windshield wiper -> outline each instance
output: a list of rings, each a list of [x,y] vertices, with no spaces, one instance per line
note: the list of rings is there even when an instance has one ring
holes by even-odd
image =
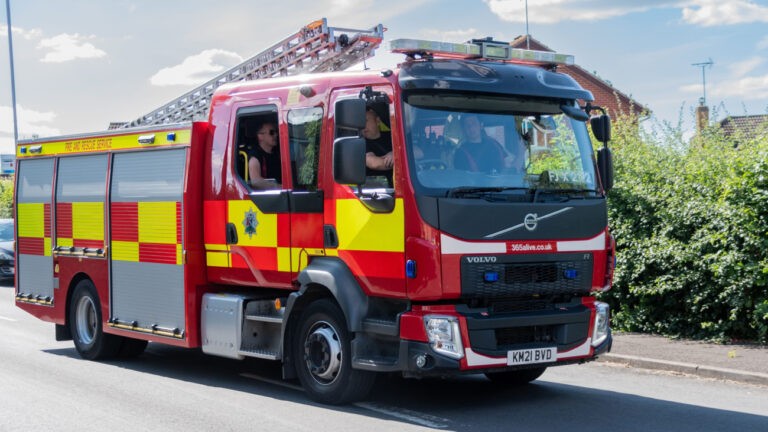
[[[534,201],[535,203],[540,195],[558,195],[561,201],[567,201],[571,199],[593,199],[602,198],[598,191],[593,189],[571,188],[536,188],[534,192]],[[594,194],[592,195],[585,195],[587,194]]]
[[[519,190],[528,191],[531,189],[527,187],[456,187],[446,191],[446,197],[484,197],[489,195],[489,194],[512,190]]]

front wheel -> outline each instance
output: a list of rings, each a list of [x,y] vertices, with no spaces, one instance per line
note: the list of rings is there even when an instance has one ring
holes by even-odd
[[[496,383],[514,386],[518,386],[527,384],[537,379],[544,373],[547,368],[545,366],[540,368],[526,369],[501,372],[490,372],[485,374],[488,379]]]
[[[373,386],[375,373],[353,369],[351,363],[350,339],[343,313],[336,304],[326,298],[312,303],[302,313],[294,340],[293,347],[295,365],[300,382],[311,398],[319,402],[329,404],[343,404],[364,398]]]
[[[75,286],[70,305],[69,318],[70,329],[76,349],[82,358],[92,360],[105,359],[115,357],[119,353],[122,343],[121,337],[104,333],[102,329],[102,322],[101,305],[94,285],[90,280],[84,279]]]

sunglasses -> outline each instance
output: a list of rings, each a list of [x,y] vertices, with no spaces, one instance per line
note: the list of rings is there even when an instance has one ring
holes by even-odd
[[[274,136],[278,133],[273,129],[271,130],[257,133],[260,135],[267,135]]]

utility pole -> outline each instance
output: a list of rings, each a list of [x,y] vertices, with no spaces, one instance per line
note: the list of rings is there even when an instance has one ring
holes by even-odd
[[[529,29],[528,8],[528,0],[525,0],[525,11],[526,31],[526,49],[530,49],[530,36]]]
[[[13,123],[14,129],[14,153],[15,151],[15,147],[18,142],[18,128],[15,87],[15,76],[14,61],[12,37],[12,29],[10,7],[10,0],[6,0],[7,24],[7,29],[9,49],[10,65],[11,97],[12,96]]]

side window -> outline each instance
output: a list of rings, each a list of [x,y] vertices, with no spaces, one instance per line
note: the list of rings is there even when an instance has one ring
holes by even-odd
[[[363,188],[393,188],[393,181],[394,157],[393,159],[391,129],[389,123],[389,109],[388,104],[381,102],[368,102],[366,110],[366,125],[362,132],[366,142],[366,182]]]
[[[288,114],[288,122],[290,149],[291,165],[294,189],[313,191],[317,190],[319,151],[323,111],[320,107],[293,109]]]
[[[283,180],[280,156],[278,118],[276,108],[269,106],[264,107],[251,107],[238,110],[235,128],[235,141],[236,157],[234,158],[236,171],[245,184],[254,190],[282,189]]]

